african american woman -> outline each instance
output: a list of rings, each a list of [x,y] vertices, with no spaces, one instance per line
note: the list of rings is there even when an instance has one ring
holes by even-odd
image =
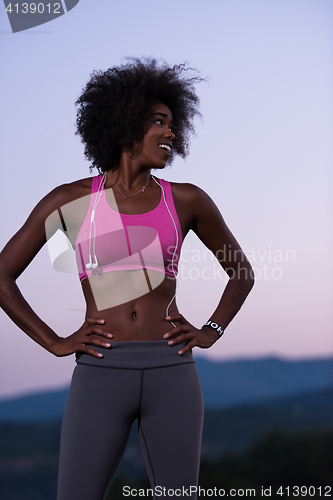
[[[141,446],[155,499],[159,490],[165,498],[170,490],[181,497],[196,499],[195,487],[198,481],[203,414],[203,404],[200,383],[192,355],[193,347],[209,348],[217,341],[240,308],[253,285],[253,273],[249,263],[214,203],[206,193],[193,184],[168,182],[159,177],[160,172],[170,163],[175,155],[186,156],[194,119],[198,112],[198,99],[194,87],[199,80],[184,64],[171,67],[153,59],[130,59],[126,64],[93,74],[78,100],[77,131],[85,145],[85,154],[99,174],[57,187],[38,203],[23,226],[6,245],[0,256],[1,287],[0,292],[1,306],[17,325],[35,341],[55,356],[76,355],[76,362],[62,427],[57,500],[101,500],[105,498],[125,448],[133,422],[137,419]],[[22,296],[15,281],[44,245],[58,230],[65,234],[75,252],[77,269],[86,303],[85,321],[77,331],[63,338],[41,320]],[[216,309],[203,328],[196,328],[183,317],[176,304],[177,273],[182,243],[191,229],[216,257],[230,277]],[[183,490],[192,487],[190,496]]]

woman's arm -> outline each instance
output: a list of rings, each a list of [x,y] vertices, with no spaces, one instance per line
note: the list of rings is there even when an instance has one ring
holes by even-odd
[[[221,214],[216,206],[209,196],[204,191],[199,190],[196,197],[197,201],[194,205],[194,221],[193,230],[204,244],[211,250],[223,268],[229,276],[229,280],[219,303],[211,318],[220,324],[225,329],[234,317],[241,307],[254,284],[253,270],[243,251],[224,221]]]
[[[198,187],[187,184],[185,190],[182,184],[182,205],[186,204],[190,215],[188,219],[188,227],[194,231],[207,248],[211,250],[230,278],[222,295],[221,299],[216,309],[210,318],[220,325],[225,329],[240,309],[252,287],[254,283],[254,278],[251,266],[240,246],[226,225],[217,207],[208,195]],[[187,338],[191,341],[182,351],[184,352],[196,345],[200,347],[210,347],[218,338],[217,332],[205,326],[200,330],[196,329],[191,325],[180,315],[168,316],[169,321],[181,321],[183,325],[168,332],[166,338],[173,337],[181,332],[182,335],[172,339],[173,343],[177,343]]]
[[[90,347],[86,347],[84,341],[97,345],[104,345],[100,336],[111,338],[111,334],[101,329],[98,325],[105,322],[101,319],[87,319],[80,329],[72,335],[64,339],[60,337],[46,324],[39,317],[33,310],[22,295],[16,283],[17,279],[23,272],[46,242],[45,229],[45,222],[49,215],[65,204],[68,197],[69,185],[58,187],[39,202],[22,227],[5,246],[0,255],[0,305],[17,326],[43,347],[56,356],[68,355],[78,351],[84,351],[96,356],[99,354]],[[62,227],[55,223],[53,228],[48,227],[48,237]]]

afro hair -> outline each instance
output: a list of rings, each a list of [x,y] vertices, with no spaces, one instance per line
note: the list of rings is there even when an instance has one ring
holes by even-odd
[[[78,107],[77,114],[77,132],[85,146],[85,156],[101,174],[109,170],[116,170],[119,166],[121,150],[133,151],[135,145],[142,144],[144,136],[148,129],[150,107],[159,102],[164,104],[171,110],[173,117],[173,130],[175,137],[169,161],[177,154],[184,158],[188,154],[189,135],[194,132],[193,120],[196,115],[200,115],[198,109],[199,99],[194,90],[194,84],[203,80],[193,69],[181,64],[170,67],[163,61],[159,62],[155,59],[149,58],[145,59],[129,58],[126,64],[103,71],[93,71],[90,79],[76,103]]]

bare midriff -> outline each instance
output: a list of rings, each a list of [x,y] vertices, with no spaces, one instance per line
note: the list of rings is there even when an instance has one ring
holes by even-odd
[[[133,282],[137,284],[140,279],[139,273],[135,271],[109,272],[106,284],[103,284],[101,292],[109,304],[124,302],[116,305],[98,310],[92,289],[89,279],[82,280],[82,286],[87,306],[86,318],[92,318],[105,319],[105,324],[101,327],[113,335],[111,342],[136,341],[150,341],[163,340],[163,335],[172,329],[173,325],[165,319],[167,307],[175,293],[176,281],[172,276],[165,274],[162,282],[155,288],[132,300],[126,301],[126,286]],[[168,314],[179,313],[174,299],[169,308]],[[125,294],[119,300],[119,293]],[[161,281],[161,273],[159,273],[159,278]],[[96,276],[96,282],[100,276]],[[175,322],[176,326],[180,324]],[[119,285],[121,279],[121,287]]]

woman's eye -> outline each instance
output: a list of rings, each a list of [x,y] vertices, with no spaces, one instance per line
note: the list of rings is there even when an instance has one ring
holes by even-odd
[[[155,123],[157,123],[161,125],[163,124],[163,123],[162,119],[157,119],[156,118]]]

